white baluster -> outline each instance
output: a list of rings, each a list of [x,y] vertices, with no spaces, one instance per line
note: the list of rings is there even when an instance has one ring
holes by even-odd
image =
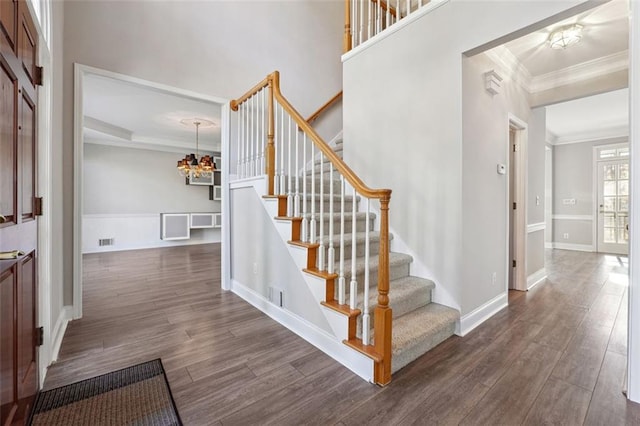
[[[284,122],[285,124],[284,116],[285,112],[283,107],[281,105],[281,112],[280,116],[281,120],[281,159],[280,163],[281,167],[280,182],[280,195],[285,195],[286,193],[285,167],[284,156],[285,139],[284,128]]]
[[[311,148],[311,201],[311,218],[309,226],[310,226],[309,235],[310,233],[310,243],[315,244],[316,242],[316,225],[317,227],[315,200],[316,196],[315,179],[315,172],[314,167],[315,163],[314,146],[312,143]]]
[[[366,213],[365,218],[366,222],[365,229],[365,258],[364,265],[365,263],[364,277],[364,302],[362,324],[363,329],[362,332],[362,338],[363,344],[370,345],[370,325],[369,302],[369,287],[370,283],[369,270],[370,251],[369,248],[370,244],[369,240],[370,236],[370,199],[367,197]]]
[[[301,226],[301,239],[304,243],[309,241],[308,234],[308,214],[307,205],[308,201],[307,194],[307,170],[306,166],[307,160],[307,140],[306,133],[303,133],[303,169],[302,173],[303,177],[302,190],[303,191],[302,202],[303,210]]]
[[[395,21],[396,23],[400,20],[401,16],[400,5],[400,0],[396,0],[396,17]]]
[[[294,203],[293,190],[293,186],[292,182],[293,174],[292,166],[293,168],[292,157],[292,149],[291,122],[291,117],[289,114],[288,121],[288,168],[288,182],[287,205],[287,217],[293,217],[294,213],[294,208],[293,201]]]
[[[295,184],[295,192],[293,200],[293,205],[294,209],[293,214],[294,217],[300,217],[300,180],[301,180],[299,164],[299,137],[300,131],[296,131],[295,145],[295,173],[296,177]],[[295,123],[293,125],[297,127]]]
[[[245,116],[246,104],[244,103],[240,105],[241,114],[241,119],[242,135],[241,140],[242,152],[240,160],[240,178],[246,178],[245,171],[244,163],[245,155],[245,149],[246,145],[245,141],[246,137],[246,131]]]
[[[422,0],[418,0],[418,5],[420,9],[423,5],[423,1]]]
[[[368,6],[368,19],[367,36],[367,40],[370,39],[372,34],[371,33],[372,27],[371,29],[372,23],[372,3],[370,2]],[[370,1],[372,0],[368,0]]]
[[[357,248],[356,229],[356,205],[355,201],[357,194],[354,186],[353,191],[353,197],[354,201],[352,204],[352,245],[351,270],[350,293],[350,309],[357,309],[357,289],[356,266],[356,252]]]
[[[406,13],[405,17],[406,16],[410,15],[411,11],[410,10],[410,0],[406,0],[406,5],[407,11],[406,9]]]
[[[254,177],[254,158],[255,134],[254,130],[255,124],[255,96],[252,96],[249,100],[249,150],[248,169],[248,173],[250,177]]]
[[[319,216],[320,220],[319,226],[320,228],[318,254],[318,266],[319,270],[325,270],[325,256],[324,233],[324,205],[323,201],[324,193],[323,170],[323,155],[321,150],[320,153],[320,192],[319,196],[320,208],[320,212]],[[315,170],[315,163],[314,168]]]
[[[341,192],[340,207],[340,252],[339,267],[338,290],[338,303],[342,305],[345,304],[346,291],[344,271],[345,255],[345,234],[344,230],[345,224],[344,225],[345,213],[345,183],[344,178],[341,174],[340,179]]]
[[[265,147],[267,135],[266,105],[266,91],[264,88],[262,91],[262,120],[261,155],[260,167],[261,173],[266,174],[266,166],[265,151],[266,153]]]
[[[241,177],[241,161],[242,149],[241,151],[242,145],[242,139],[241,112],[242,110],[240,105],[238,109],[237,122],[237,133],[236,137],[237,147],[237,166],[236,173],[240,179]]]
[[[352,41],[351,39],[352,47],[352,48],[356,46],[357,44],[356,34],[357,34],[356,28],[357,22],[357,0],[351,0],[350,5],[350,17],[351,21],[350,23],[351,29],[351,33]]]
[[[371,0],[361,0],[360,17],[359,28],[360,38],[359,36],[360,43],[362,43],[364,38],[364,33],[365,13],[365,7],[367,3],[364,2],[368,2]]]
[[[280,194],[280,190],[279,163],[279,152],[281,148],[278,144],[278,139],[281,133],[278,127],[278,106],[277,102],[274,106],[274,127],[275,133],[274,137],[275,155],[274,185],[274,195]]]
[[[333,200],[334,192],[333,165],[329,160],[328,164],[330,168],[330,183],[329,206],[329,244],[327,257],[328,257],[328,273],[334,273],[335,265],[335,259],[334,236],[334,198]]]
[[[254,176],[258,176],[260,174],[259,167],[259,151],[260,141],[259,137],[260,137],[259,133],[260,129],[259,108],[259,98],[257,93],[255,97],[254,108],[254,113],[255,137],[254,148],[253,169],[252,169]]]
[[[391,0],[387,0],[386,13],[386,19],[385,23],[386,23],[385,27],[388,28],[391,24]]]
[[[245,177],[251,177],[250,170],[251,172],[250,166],[250,162],[251,154],[250,150],[251,144],[250,139],[251,141],[250,120],[250,107],[249,100],[247,100],[245,113],[246,129],[245,138],[246,142],[245,151],[245,161],[244,159],[245,167]]]

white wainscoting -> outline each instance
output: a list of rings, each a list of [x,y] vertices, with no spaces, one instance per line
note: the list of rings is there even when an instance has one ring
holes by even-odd
[[[160,214],[91,214],[83,216],[82,227],[82,253],[89,253],[139,249],[174,246],[211,243],[220,242],[221,236],[220,229],[193,229],[189,240],[169,241],[162,241],[161,236]],[[114,244],[109,246],[99,246],[98,239],[114,238]]]
[[[577,215],[559,214],[555,214],[551,216],[553,220],[581,220],[592,221],[593,219],[593,215]]]
[[[531,233],[545,230],[546,228],[546,223],[544,222],[540,222],[538,223],[528,224],[527,227],[527,233]]]

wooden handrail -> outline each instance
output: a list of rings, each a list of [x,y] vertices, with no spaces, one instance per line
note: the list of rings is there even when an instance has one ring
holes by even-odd
[[[326,110],[339,100],[342,96],[344,91],[340,91],[324,104],[317,110],[306,119],[306,122],[310,124],[314,122],[315,120],[319,118],[319,116],[323,114],[325,110]]]
[[[362,181],[318,134],[300,114],[288,101],[282,94],[280,90],[279,77],[279,72],[276,71],[269,76],[272,76],[274,85],[274,95],[280,104],[289,114],[294,120],[299,128],[300,128],[311,138],[314,143],[333,164],[339,173],[341,173],[356,191],[367,198],[373,198],[377,199],[390,198],[391,193],[391,189],[373,189],[365,185]]]
[[[237,111],[239,106],[261,90],[269,85],[269,81],[272,74],[271,74],[261,81],[239,98],[230,102],[230,107],[233,111]]]

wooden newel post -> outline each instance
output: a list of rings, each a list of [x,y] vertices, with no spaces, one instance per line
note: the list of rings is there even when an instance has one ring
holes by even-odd
[[[268,125],[266,155],[266,173],[268,177],[268,195],[275,195],[274,185],[275,173],[275,148],[274,139],[275,135],[274,114],[274,78],[270,77],[268,83]]]
[[[343,53],[346,53],[350,51],[352,47],[351,21],[351,17],[350,2],[352,0],[345,0],[345,28],[343,44]]]
[[[380,232],[378,290],[378,301],[374,316],[374,331],[375,349],[377,353],[382,355],[383,358],[381,362],[376,363],[374,374],[374,381],[380,385],[386,385],[391,381],[392,341],[392,310],[389,306],[389,224],[388,214],[390,197],[390,190],[389,194],[380,200]]]

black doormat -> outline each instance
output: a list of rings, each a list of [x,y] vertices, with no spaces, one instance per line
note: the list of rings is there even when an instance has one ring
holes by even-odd
[[[28,424],[54,426],[115,425],[182,426],[160,358],[68,385],[38,393]]]

